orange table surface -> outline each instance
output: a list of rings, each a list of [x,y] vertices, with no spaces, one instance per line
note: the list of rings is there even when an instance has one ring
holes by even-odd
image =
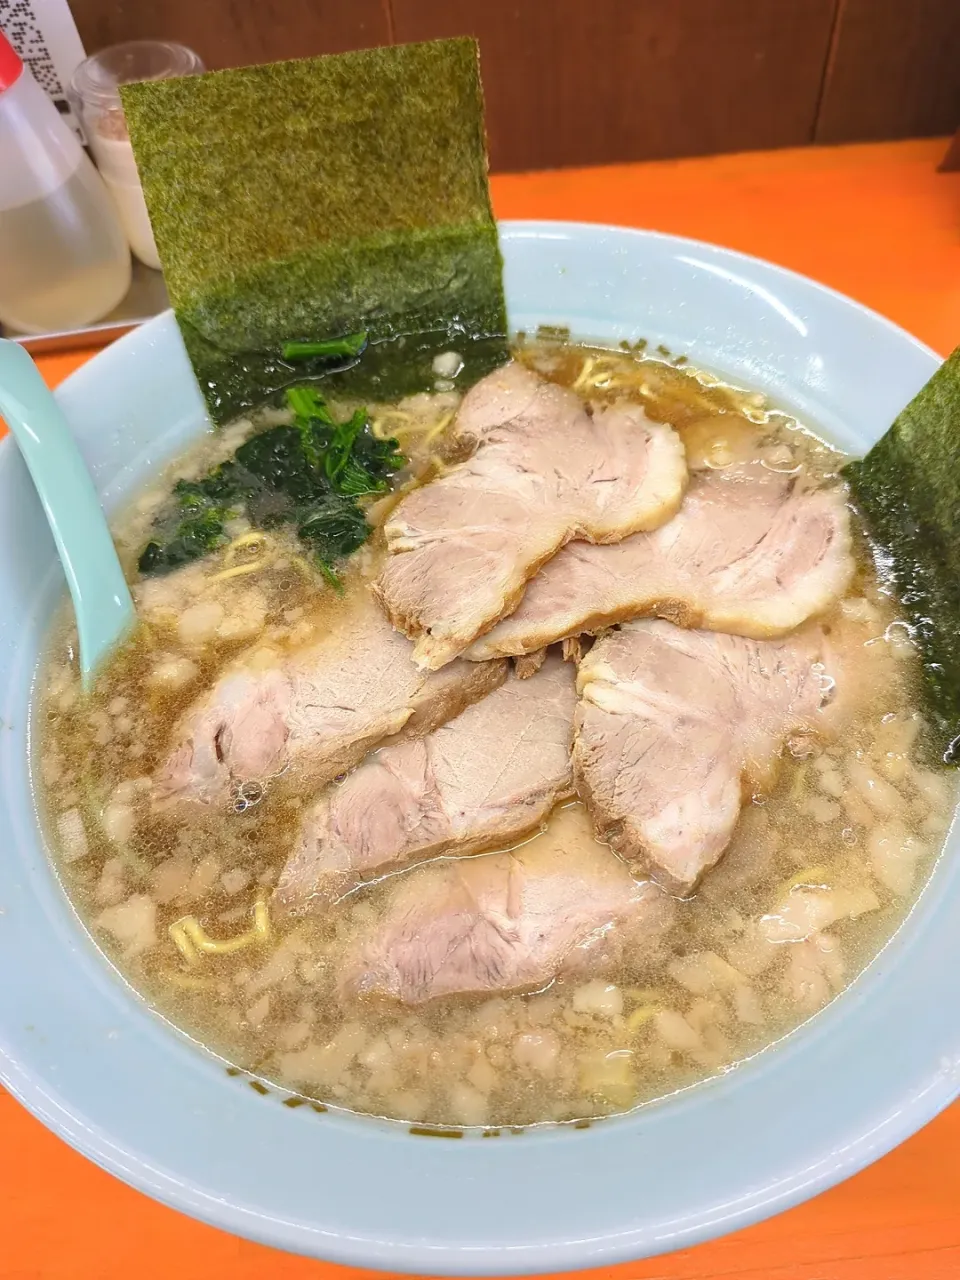
[[[960,342],[960,176],[935,173],[946,144],[926,141],[787,151],[492,178],[497,216],[598,221],[645,227],[697,237],[761,256],[819,279],[883,313],[945,355]],[[141,1196],[79,1157],[0,1090],[0,1276],[5,1280],[213,1280],[348,1280],[387,1274],[356,1271],[277,1253],[203,1226]],[[658,1259],[582,1273],[597,1280],[948,1280],[960,1280],[960,1103],[898,1149],[850,1181],[777,1218],[720,1240]],[[53,386],[92,353],[44,356],[39,363]]]

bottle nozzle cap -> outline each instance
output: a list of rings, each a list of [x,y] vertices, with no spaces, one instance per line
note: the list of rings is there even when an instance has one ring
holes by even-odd
[[[19,78],[23,70],[23,64],[19,56],[8,39],[0,28],[0,94],[11,87]]]

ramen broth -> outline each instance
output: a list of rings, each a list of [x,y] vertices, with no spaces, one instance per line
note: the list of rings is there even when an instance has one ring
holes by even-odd
[[[282,532],[259,533],[241,516],[231,523],[228,546],[167,576],[139,580],[134,567],[154,515],[178,477],[195,478],[232,453],[263,421],[241,422],[199,443],[130,507],[114,529],[145,626],[104,673],[92,698],[81,697],[74,636],[63,621],[39,683],[38,789],[63,885],[83,921],[123,974],[161,1014],[235,1066],[308,1098],[354,1110],[428,1125],[491,1126],[571,1121],[615,1113],[728,1069],[810,1017],[849,983],[898,927],[941,845],[954,801],[954,780],[929,756],[915,690],[918,663],[909,630],[877,575],[862,535],[854,584],[822,624],[843,663],[847,716],[834,742],[794,744],[773,791],[746,804],[730,848],[693,897],[676,902],[674,922],[642,956],[623,956],[614,972],[556,979],[541,991],[434,999],[419,1007],[344,999],[336,992],[341,960],[355,937],[374,928],[397,879],[388,875],[303,919],[272,918],[269,898],[312,795],[255,779],[220,806],[150,807],[150,776],[166,754],[176,718],[240,651],[265,666],[335,628],[351,628],[355,608],[384,555],[378,533],[351,558],[338,595]],[[597,405],[626,396],[678,430],[692,467],[722,467],[751,458],[813,484],[835,484],[843,457],[757,395],[640,351],[609,352],[552,340],[518,341],[516,357]],[[377,432],[396,435],[409,462],[396,488],[423,482],[445,459],[458,393],[447,390],[371,410]],[[596,839],[582,804],[563,804],[534,839],[545,846]],[[396,497],[373,502],[367,516],[375,529]]]

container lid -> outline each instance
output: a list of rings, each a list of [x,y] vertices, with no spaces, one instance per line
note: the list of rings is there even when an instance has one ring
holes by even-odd
[[[0,94],[11,87],[19,78],[23,70],[23,64],[18,54],[4,34],[0,29]]]
[[[175,42],[158,40],[135,40],[107,47],[79,64],[72,77],[70,90],[85,105],[106,109],[119,106],[118,86],[139,81],[157,80],[201,73],[205,68],[199,56],[187,47]]]

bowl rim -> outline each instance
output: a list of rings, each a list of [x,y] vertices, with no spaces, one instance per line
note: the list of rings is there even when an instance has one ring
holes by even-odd
[[[63,1110],[44,1090],[41,1083],[22,1071],[0,1042],[0,1082],[40,1120],[82,1154],[144,1193],[207,1223],[277,1248],[312,1250],[294,1223],[283,1223],[258,1213],[255,1207],[222,1202],[215,1205],[190,1182],[170,1180],[162,1170],[150,1170],[140,1153],[113,1141],[108,1134],[84,1122],[83,1117]],[[342,1237],[322,1240],[323,1256],[343,1264],[434,1274],[507,1274],[606,1264],[636,1259],[644,1231],[634,1230],[601,1240],[547,1244],[509,1250],[490,1245],[454,1251],[444,1246],[435,1256],[399,1257],[392,1242]],[[895,1116],[850,1143],[830,1167],[807,1177],[796,1177],[741,1198],[723,1217],[722,1233],[736,1230],[796,1204],[846,1178],[886,1152],[922,1126],[958,1095],[958,1069],[941,1067],[924,1090],[906,1101]],[[831,299],[853,315],[866,316],[938,363],[942,357],[889,319],[828,286],[760,258],[690,238],[612,224],[541,220],[508,220],[498,225],[509,238],[590,237],[607,233],[689,249],[774,272]],[[117,360],[127,345],[141,343],[172,320],[169,310],[104,349],[71,374],[58,389],[58,396],[81,395],[100,378],[100,355],[110,351]],[[645,1257],[697,1244],[719,1234],[717,1220],[709,1217],[683,1226],[658,1243],[647,1238],[642,1246]]]

